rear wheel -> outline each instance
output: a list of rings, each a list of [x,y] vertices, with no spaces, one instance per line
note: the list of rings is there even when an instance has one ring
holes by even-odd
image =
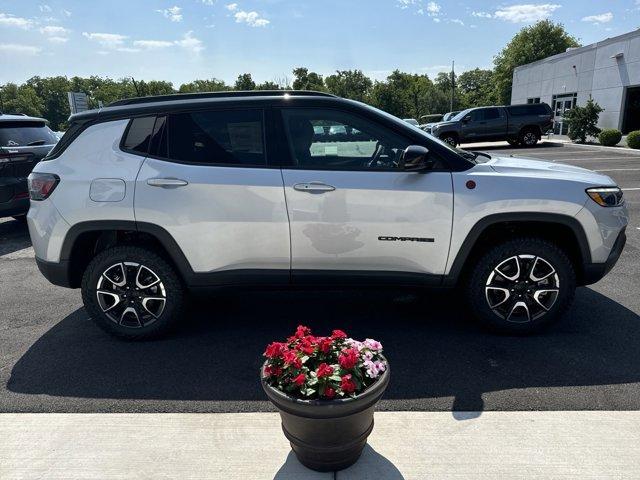
[[[529,128],[522,131],[519,138],[519,143],[527,147],[532,147],[536,145],[539,140],[539,136],[537,132],[533,129]]]
[[[518,238],[492,247],[477,261],[468,279],[466,290],[467,299],[477,319],[483,324],[491,329],[507,333],[523,334],[535,332],[557,321],[570,304],[574,296],[576,285],[575,271],[569,258],[558,246],[545,240],[537,238]]]
[[[140,339],[158,336],[168,331],[180,319],[184,302],[184,289],[175,271],[164,259],[149,250],[132,246],[118,246],[103,251],[92,260],[85,271],[82,282],[82,295],[85,306],[92,318],[102,329],[116,336],[131,339]]]

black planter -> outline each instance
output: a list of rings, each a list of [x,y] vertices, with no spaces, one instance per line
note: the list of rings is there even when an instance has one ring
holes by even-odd
[[[355,463],[361,454],[374,425],[374,407],[384,393],[390,378],[388,362],[387,368],[374,384],[355,398],[328,400],[303,400],[290,397],[266,383],[263,370],[260,373],[262,386],[270,401],[278,408],[281,418],[283,431],[299,461],[308,468],[318,471],[334,471],[344,469]]]

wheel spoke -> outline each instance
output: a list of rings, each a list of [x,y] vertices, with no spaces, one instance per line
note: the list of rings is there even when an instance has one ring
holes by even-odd
[[[486,286],[486,298],[490,308],[494,309],[503,304],[510,298],[510,293],[509,289],[500,287]],[[500,292],[504,294],[504,298],[496,303],[492,303],[489,295],[490,291]]]
[[[547,262],[539,257],[536,257],[531,268],[529,276],[530,279],[535,282],[540,282],[546,279],[552,275],[556,273],[554,268]],[[547,273],[539,277],[535,275],[535,271],[539,261],[545,265],[550,271]]]
[[[546,311],[549,311],[555,302],[559,291],[558,289],[539,289],[534,292],[533,298],[536,303]],[[542,303],[540,296],[547,293],[554,294],[552,298],[551,304],[548,306]]]
[[[127,282],[126,275],[126,271],[125,267],[123,263],[119,263],[110,267],[105,271],[103,272],[102,277],[103,277],[114,285],[120,287],[125,286]],[[117,281],[111,272],[112,270],[120,268],[121,276],[121,280]],[[110,276],[112,274],[113,278]]]
[[[524,301],[515,301],[506,319],[508,321],[517,321],[511,319],[518,309],[523,309],[526,313],[527,320],[525,321],[527,322],[531,321],[531,318],[529,308],[526,302]],[[525,323],[523,322],[518,322],[521,323]]]
[[[137,311],[134,307],[130,306],[126,308],[125,308],[122,313],[120,317],[119,324],[122,325],[126,315],[129,314],[133,314],[135,317],[140,327],[143,327],[144,325]]]
[[[521,271],[520,264],[518,256],[514,256],[506,260],[501,263],[495,268],[495,272],[496,272],[506,279],[513,281],[517,280],[520,276]],[[515,262],[516,274],[512,275],[509,275],[504,272],[505,267],[508,267],[509,262]]]
[[[136,286],[140,289],[147,289],[161,282],[159,277],[153,272],[149,269],[143,265],[140,265],[137,271],[135,280]],[[148,284],[143,284],[140,280],[140,274],[144,271],[150,276],[152,280]]]
[[[98,303],[103,312],[107,312],[111,310],[115,307],[120,304],[121,300],[120,296],[114,292],[103,290],[97,290]],[[113,299],[114,303],[109,307],[104,301],[104,297],[108,297]]]
[[[143,308],[150,314],[155,318],[158,318],[162,313],[164,309],[166,302],[166,298],[162,297],[144,297],[141,303]],[[160,306],[156,312],[151,311],[147,305],[147,303],[151,301],[161,302]]]

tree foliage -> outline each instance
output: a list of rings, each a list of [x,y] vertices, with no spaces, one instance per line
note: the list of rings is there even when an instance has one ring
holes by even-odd
[[[325,84],[328,91],[333,94],[346,98],[361,101],[366,101],[368,97],[373,84],[372,80],[365,75],[361,70],[348,70],[344,71],[337,71],[336,74],[328,76],[325,80]]]
[[[516,67],[540,60],[559,53],[565,52],[567,48],[580,46],[577,39],[567,33],[563,25],[549,20],[542,20],[531,26],[527,26],[520,30],[507,45],[494,59],[494,69],[495,94],[500,103],[509,105],[511,98],[513,72]]]

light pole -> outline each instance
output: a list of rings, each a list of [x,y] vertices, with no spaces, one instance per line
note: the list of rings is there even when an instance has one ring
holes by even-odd
[[[451,88],[450,107],[450,111],[454,111],[454,105],[455,85],[455,72],[454,74],[455,61],[452,61],[451,80]]]

